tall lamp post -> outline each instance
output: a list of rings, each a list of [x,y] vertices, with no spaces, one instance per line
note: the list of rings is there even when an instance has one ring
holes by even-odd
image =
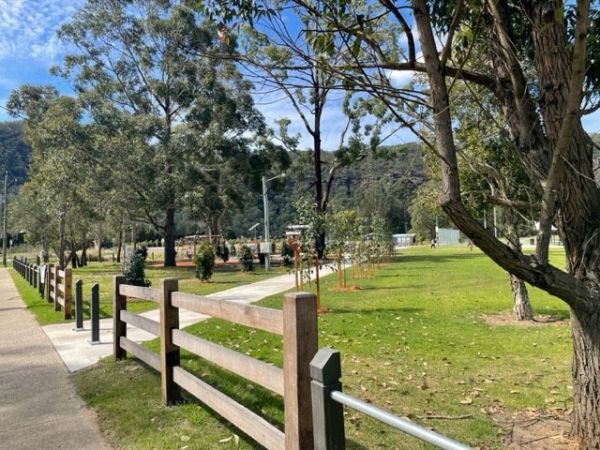
[[[3,243],[2,247],[3,253],[3,264],[5,268],[7,265],[7,192],[8,176],[8,172],[9,171],[5,170],[4,187],[4,194],[3,217]]]
[[[270,240],[269,217],[269,204],[267,192],[267,183],[275,179],[285,177],[285,173],[276,176],[268,179],[264,175],[262,178],[263,207],[264,211],[264,246],[267,251],[265,257],[265,270],[270,270],[270,261],[271,245]]]

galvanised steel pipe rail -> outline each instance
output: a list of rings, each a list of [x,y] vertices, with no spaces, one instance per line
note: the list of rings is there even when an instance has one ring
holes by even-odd
[[[422,441],[435,445],[440,448],[446,450],[471,450],[471,447],[465,445],[459,442],[407,420],[403,419],[375,406],[369,404],[361,400],[346,394],[340,391],[331,391],[330,398],[357,411],[361,412],[393,427]]]
[[[340,381],[341,369],[340,352],[327,348],[318,351],[310,364],[312,406],[314,430],[314,450],[345,450],[345,436],[343,410],[344,405],[372,417],[422,441],[432,444],[444,450],[471,450],[471,447],[435,432],[410,421],[403,419],[388,412],[342,392],[342,386]]]

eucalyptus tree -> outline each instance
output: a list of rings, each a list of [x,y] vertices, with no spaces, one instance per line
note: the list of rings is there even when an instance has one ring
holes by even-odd
[[[381,139],[380,132],[385,119],[381,117],[363,128],[359,119],[365,115],[360,108],[352,108],[350,100],[354,90],[335,72],[322,68],[333,64],[342,66],[351,62],[351,56],[341,40],[326,38],[327,51],[315,50],[314,41],[323,41],[324,30],[320,17],[323,13],[319,8],[320,2],[311,2],[312,10],[288,4],[284,14],[265,14],[257,18],[257,23],[241,25],[238,37],[240,44],[236,58],[243,68],[243,73],[257,85],[255,96],[267,104],[286,99],[298,119],[298,124],[308,133],[310,145],[307,152],[297,152],[310,163],[312,175],[304,178],[309,180],[317,210],[323,213],[327,211],[334,185],[336,173],[340,167],[347,166],[365,157],[369,148],[361,142],[366,139],[371,139],[371,145],[374,149]],[[346,116],[346,123],[339,131],[338,140],[334,158],[328,163],[323,159],[325,133],[331,134],[332,128],[326,117],[333,111]],[[300,150],[298,136],[290,136],[288,129],[292,122],[288,116],[277,121],[280,129],[279,138],[282,144],[292,151]],[[317,251],[321,257],[325,246],[325,236],[324,231],[317,238]],[[227,40],[231,34],[225,34]]]
[[[247,134],[264,130],[262,117],[255,111],[249,91],[251,85],[241,77],[233,64],[222,56],[231,53],[233,45],[218,40],[215,30],[203,25],[201,15],[179,2],[152,0],[90,0],[59,30],[59,35],[73,50],[54,71],[70,79],[99,131],[111,137],[107,145],[103,161],[113,159],[113,169],[122,196],[126,198],[130,218],[150,224],[164,236],[165,266],[175,266],[176,211],[181,208],[184,195],[198,181],[185,176],[188,167],[199,162],[219,166],[225,159],[237,157],[223,141],[229,142],[234,150],[247,144]],[[203,145],[200,149],[187,145],[191,142],[177,137],[178,127],[192,129]],[[211,138],[219,139],[220,145],[213,145]]]
[[[435,142],[425,141],[439,157],[442,186],[441,206],[456,226],[493,260],[505,270],[561,299],[570,307],[574,354],[573,367],[574,422],[573,431],[584,449],[600,448],[600,254],[596,250],[600,243],[600,191],[594,179],[592,141],[582,126],[582,117],[599,109],[600,59],[598,55],[597,34],[600,18],[597,2],[586,0],[567,2],[557,0],[512,2],[507,0],[469,1],[413,0],[407,3],[388,0],[361,2],[345,0],[322,0],[322,18],[329,33],[345,41],[356,57],[355,65],[330,68],[337,72],[343,71],[347,77],[385,101],[387,91],[379,86],[377,75],[386,70],[426,73],[426,80],[417,88],[421,93],[419,106],[432,111]],[[465,205],[462,193],[450,93],[458,79],[485,89],[493,96],[495,109],[500,115],[521,164],[542,198],[539,216],[540,224],[535,255],[527,255],[510,247],[483,226]],[[238,0],[234,2],[208,1],[215,15],[225,12],[224,21],[236,13],[252,15],[279,13],[282,3]],[[566,272],[549,262],[549,244],[553,225],[557,228],[566,250]],[[399,121],[406,121],[418,104],[407,99],[407,105],[387,104]],[[391,40],[387,32],[391,26],[403,31],[402,39]],[[289,0],[292,4],[312,10],[312,4],[308,0]],[[469,63],[476,59],[486,61],[481,69],[469,69]],[[469,31],[457,40],[459,30]],[[389,51],[401,47],[401,52]]]
[[[223,235],[223,230],[234,211],[241,209],[244,205],[255,200],[262,187],[261,176],[274,176],[287,170],[290,164],[290,157],[285,147],[274,142],[272,130],[266,130],[265,135],[254,138],[249,146],[245,139],[233,140],[211,136],[211,146],[217,148],[222,145],[220,152],[236,157],[223,158],[220,163],[208,167],[202,159],[193,164],[188,165],[185,176],[191,179],[198,180],[185,195],[183,200],[185,209],[195,221],[202,223],[211,235]],[[194,134],[187,133],[186,141],[197,139]],[[207,145],[197,141],[193,146],[201,149]]]
[[[460,86],[453,91],[453,112],[457,122],[455,132],[461,184],[466,205],[476,214],[492,209],[499,210],[498,221],[494,221],[494,234],[505,240],[508,246],[515,251],[521,251],[521,228],[531,233],[534,229],[535,218],[538,213],[539,191],[533,186],[520,162],[517,154],[506,130],[500,126],[489,95],[476,87],[469,89]],[[509,280],[513,297],[514,311],[516,320],[533,320],[533,313],[525,282],[516,275],[509,273]],[[474,105],[475,101],[486,107],[480,108]],[[437,180],[439,175],[436,170]]]
[[[24,136],[32,149],[26,195],[37,203],[44,204],[44,209],[38,213],[40,221],[46,215],[50,216],[58,225],[56,252],[61,266],[65,267],[66,233],[67,223],[70,215],[76,215],[84,203],[82,186],[85,181],[89,160],[87,156],[90,147],[89,126],[82,124],[82,110],[78,102],[73,97],[61,96],[51,87],[25,85],[13,91],[6,106],[13,115],[25,116]],[[41,234],[42,247],[46,249],[52,242],[46,234]]]

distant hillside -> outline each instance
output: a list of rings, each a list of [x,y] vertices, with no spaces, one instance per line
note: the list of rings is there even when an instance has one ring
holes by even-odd
[[[379,215],[385,218],[389,230],[393,232],[403,232],[410,228],[410,216],[407,209],[417,187],[426,180],[422,151],[418,144],[406,144],[385,148],[383,152],[386,156],[382,157],[369,156],[351,166],[338,169],[334,180],[330,204],[343,208],[356,209],[366,216]],[[272,236],[279,236],[284,233],[287,225],[295,222],[296,215],[293,205],[300,195],[314,195],[314,179],[311,165],[300,156],[294,157],[294,163],[284,184],[272,186],[269,191],[270,205],[270,227]],[[263,232],[263,215],[262,196],[257,195],[256,200],[246,206],[243,211],[233,214],[226,226],[230,236],[254,236],[254,231],[249,233],[248,229],[257,222],[262,224],[255,230],[259,237]],[[325,162],[323,178],[326,179],[333,155],[327,152],[323,158]]]
[[[1,179],[3,180],[5,169],[8,169],[9,177],[12,180],[16,179],[16,185],[23,184],[27,178],[27,174],[30,148],[23,140],[22,135],[22,122],[0,122],[0,171]]]

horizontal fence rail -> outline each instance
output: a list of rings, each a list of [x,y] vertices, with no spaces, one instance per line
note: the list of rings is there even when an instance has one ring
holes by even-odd
[[[221,367],[236,373],[241,376],[262,386],[269,389],[277,394],[284,395],[284,385],[283,370],[277,367],[232,350],[197,337],[180,330],[173,330],[173,343],[181,348],[183,348]]]
[[[222,319],[239,324],[269,332],[276,334],[283,335],[283,315],[282,311],[258,306],[241,304],[232,302],[208,298],[181,292],[173,292],[172,303],[174,307],[180,308]]]
[[[310,397],[309,363],[317,351],[317,332],[316,299],[313,294],[303,293],[286,294],[284,298],[283,311],[210,298],[179,292],[177,279],[161,279],[160,289],[155,289],[126,285],[123,277],[114,277],[113,303],[114,357],[122,360],[128,352],[161,373],[161,388],[163,403],[172,404],[180,400],[180,388],[188,392],[268,449],[308,450],[313,448],[313,428]],[[283,336],[283,369],[198,337],[179,329],[179,312],[180,308],[266,331]],[[284,404],[284,433],[263,418],[203,381],[180,366],[180,352],[181,348],[255,383],[283,396]],[[127,311],[127,297],[158,301],[160,308],[160,321],[156,322],[145,317]],[[160,337],[160,353],[152,352],[127,337],[127,324],[137,327]]]
[[[421,426],[408,420],[403,419],[375,406],[342,392],[341,377],[341,362],[339,352],[332,349],[320,349],[310,364],[312,405],[313,409],[314,437],[314,450],[345,450],[345,437],[343,405],[376,419],[404,433],[445,450],[473,450],[469,446]]]
[[[120,285],[120,294],[127,297],[152,301],[159,303],[160,299],[161,292],[157,289],[147,287],[143,287],[123,284],[124,285]]]

